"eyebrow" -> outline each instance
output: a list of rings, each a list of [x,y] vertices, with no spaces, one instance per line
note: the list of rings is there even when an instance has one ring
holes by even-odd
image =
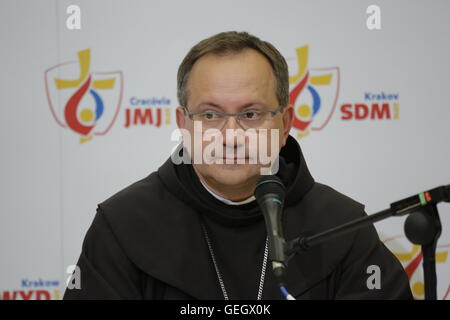
[[[202,106],[210,106],[223,110],[224,108],[218,104],[211,102],[203,102],[199,104],[198,103],[197,108],[199,108]],[[256,105],[263,107],[267,107],[265,104],[257,102],[250,102],[252,103],[247,103],[243,105],[240,106],[239,109],[243,109]]]

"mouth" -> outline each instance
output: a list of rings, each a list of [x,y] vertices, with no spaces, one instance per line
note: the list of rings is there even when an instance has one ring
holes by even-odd
[[[250,159],[247,157],[242,158],[234,157],[230,157],[232,158],[226,157],[224,157],[220,159],[222,160],[224,164],[231,164],[239,162],[246,162]]]

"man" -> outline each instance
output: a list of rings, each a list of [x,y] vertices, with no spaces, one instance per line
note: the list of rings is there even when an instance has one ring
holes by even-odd
[[[256,183],[265,169],[277,175],[286,187],[283,217],[284,236],[288,240],[304,235],[311,235],[365,215],[364,206],[328,186],[315,182],[309,172],[298,142],[289,135],[294,115],[293,106],[289,104],[288,64],[272,45],[246,33],[227,32],[205,39],[192,48],[178,68],[178,96],[180,107],[176,111],[177,124],[183,135],[183,143],[157,171],[121,191],[99,205],[95,218],[85,238],[78,263],[81,273],[81,289],[66,289],[64,299],[285,299],[269,266],[265,220],[253,196]],[[411,299],[411,294],[407,277],[400,263],[380,241],[373,225],[312,248],[293,257],[289,262],[284,282],[290,294],[298,299]],[[371,286],[367,270],[371,265],[380,269],[378,286]],[[261,148],[275,155],[268,164],[260,160]],[[246,132],[258,133],[256,141]],[[204,138],[207,131],[213,132],[208,140]],[[236,135],[224,135],[230,131]]]

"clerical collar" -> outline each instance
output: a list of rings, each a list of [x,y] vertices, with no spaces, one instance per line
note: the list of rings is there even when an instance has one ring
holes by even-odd
[[[217,194],[213,191],[199,178],[200,181],[204,188],[213,196],[220,201],[226,204],[231,205],[240,205],[244,204],[249,203],[255,200],[255,196],[252,196],[244,200],[235,202],[228,199],[224,198]]]

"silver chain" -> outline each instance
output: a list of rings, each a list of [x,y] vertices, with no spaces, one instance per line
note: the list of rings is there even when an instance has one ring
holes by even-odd
[[[223,280],[215,258],[215,255],[211,243],[208,233],[204,224],[201,223],[210,254],[212,259],[217,276],[223,295],[225,300],[229,300],[229,299]],[[261,300],[263,291],[263,288],[266,270],[268,257],[268,237],[266,237],[264,255],[261,274],[258,291],[257,300]]]

